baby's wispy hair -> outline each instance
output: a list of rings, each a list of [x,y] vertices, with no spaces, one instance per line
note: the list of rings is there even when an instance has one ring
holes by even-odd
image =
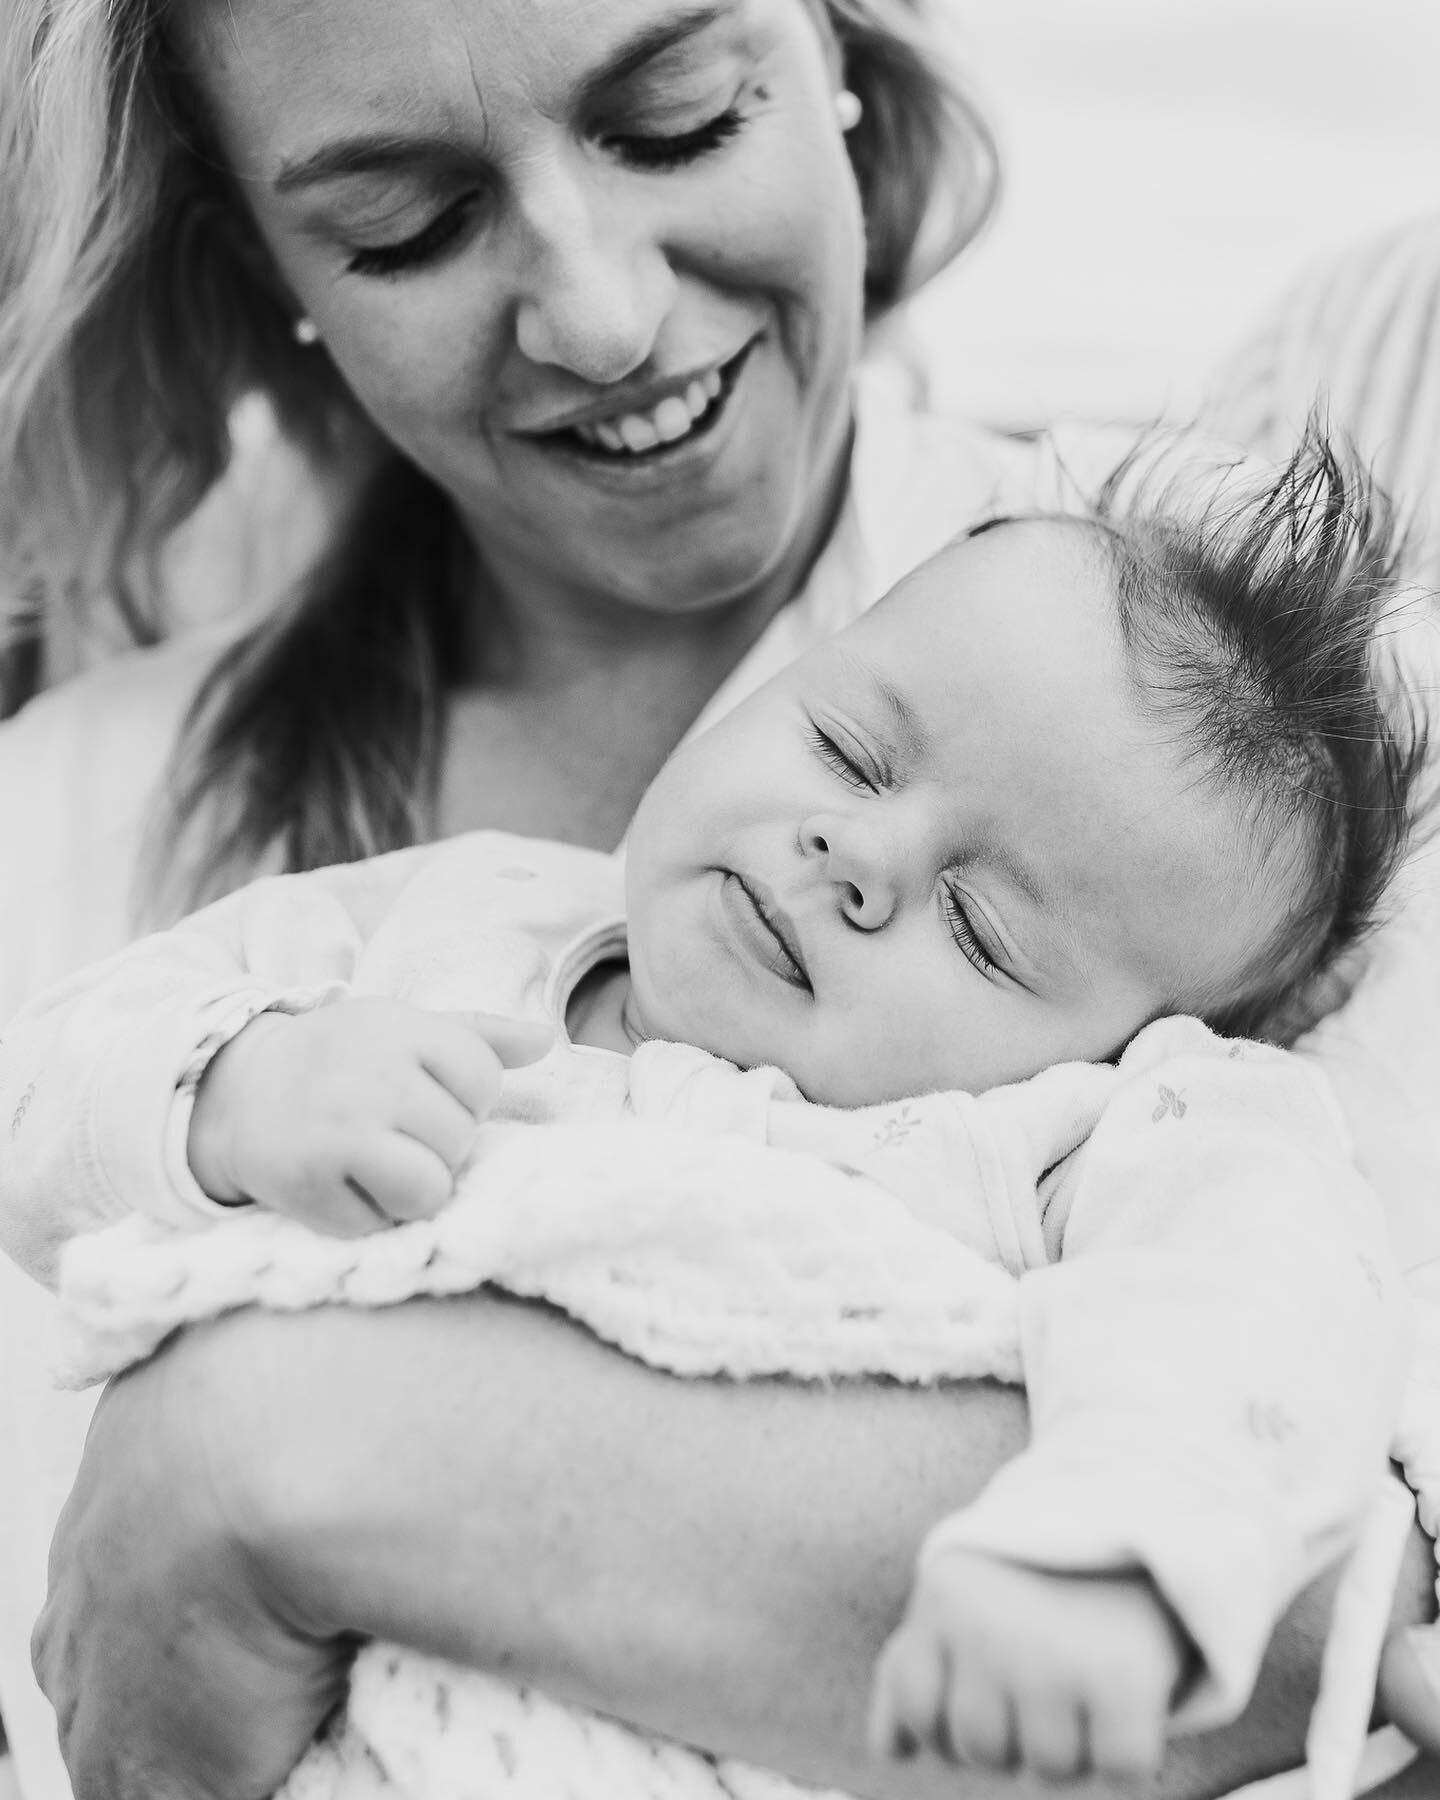
[[[1357,454],[1314,413],[1286,466],[1259,482],[1239,463],[1199,499],[1193,474],[1176,474],[1174,460],[1143,443],[1104,483],[1091,513],[1114,572],[1119,623],[1143,703],[1180,728],[1187,755],[1244,805],[1250,827],[1236,853],[1283,865],[1275,872],[1294,896],[1280,930],[1243,960],[1239,983],[1205,1012],[1217,1031],[1289,1041],[1319,1013],[1322,978],[1374,927],[1416,823],[1429,731],[1418,699],[1387,664],[1385,639],[1400,619],[1402,545],[1392,507]]]

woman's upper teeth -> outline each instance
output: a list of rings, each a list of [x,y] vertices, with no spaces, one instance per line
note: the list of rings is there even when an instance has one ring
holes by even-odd
[[[577,425],[574,430],[584,443],[613,452],[639,453],[684,437],[720,394],[721,378],[717,370],[703,376],[691,381],[682,394],[667,397],[645,412],[628,412],[600,421]]]

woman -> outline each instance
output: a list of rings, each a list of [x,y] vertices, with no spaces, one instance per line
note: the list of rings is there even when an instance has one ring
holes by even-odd
[[[112,595],[138,632],[157,629],[159,546],[225,462],[231,402],[258,387],[322,480],[321,555],[291,598],[234,644],[189,640],[45,695],[10,727],[7,841],[40,847],[3,934],[36,981],[120,938],[140,805],[178,740],[147,875],[173,906],[277,862],[298,867],[485,824],[610,845],[677,737],[1000,495],[1024,497],[1026,452],[917,420],[884,394],[865,399],[852,452],[854,369],[864,326],[970,236],[989,205],[991,158],[906,0],[386,0],[128,0],[13,0],[6,42],[0,457],[15,586],[57,619],[61,600]],[[484,1298],[366,1319],[240,1320],[188,1340],[115,1388],[102,1407],[62,1538],[39,1650],[80,1795],[268,1793],[331,1700],[348,1634],[371,1631],[464,1657],[675,1735],[819,1779],[876,1788],[859,1739],[862,1686],[924,1525],[975,1487],[1021,1440],[1024,1409],[1013,1395],[679,1385],[624,1362],[544,1313]],[[1248,1722],[1175,1758],[1175,1792],[1202,1791],[1296,1759],[1322,1593],[1304,1603]],[[956,1791],[954,1775],[914,1771],[893,1791]],[[35,1595],[11,1574],[15,1613]]]

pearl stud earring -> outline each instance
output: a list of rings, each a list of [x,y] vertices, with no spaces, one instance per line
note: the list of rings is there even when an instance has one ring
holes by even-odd
[[[863,103],[853,91],[844,89],[837,92],[834,99],[836,118],[842,133],[847,133],[855,128],[863,115]]]
[[[303,315],[295,320],[292,329],[295,342],[303,347],[311,347],[320,341],[320,328],[309,315]]]

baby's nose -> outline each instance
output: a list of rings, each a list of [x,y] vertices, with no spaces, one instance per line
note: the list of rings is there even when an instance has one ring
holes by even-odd
[[[888,923],[896,909],[899,892],[888,868],[883,849],[875,835],[853,825],[821,818],[808,821],[801,834],[802,849],[809,855],[822,860],[826,877],[834,886],[843,916],[853,925],[863,930],[878,930]]]

